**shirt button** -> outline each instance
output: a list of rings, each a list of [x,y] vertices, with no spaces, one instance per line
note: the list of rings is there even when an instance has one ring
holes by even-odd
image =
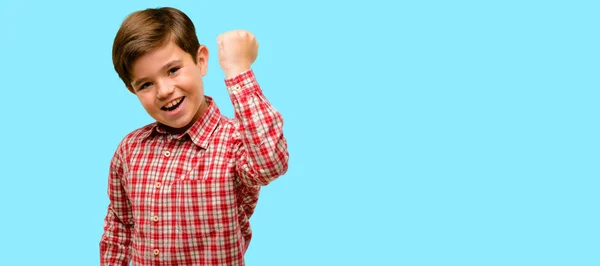
[[[161,183],[159,182],[158,181],[155,185],[156,188],[160,188],[161,187]]]
[[[163,153],[165,157],[168,157],[172,154],[168,151],[164,151]]]
[[[154,255],[157,256],[159,255],[159,250],[157,249],[156,248],[153,252]]]
[[[151,219],[155,222],[157,222],[159,219],[159,217],[157,216],[155,216]]]

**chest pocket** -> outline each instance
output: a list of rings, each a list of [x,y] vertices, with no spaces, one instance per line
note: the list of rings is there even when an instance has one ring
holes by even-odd
[[[233,246],[236,238],[234,236],[237,232],[236,228],[237,222],[237,209],[234,179],[230,179],[227,174],[214,174],[216,168],[216,164],[212,164],[206,169],[200,169],[191,171],[189,177],[175,181],[172,187],[175,191],[177,200],[175,211],[179,217],[178,222],[181,226],[183,230],[184,239],[187,239],[187,245],[202,250],[202,254],[210,254],[215,251],[209,247]],[[204,175],[209,169],[213,169],[213,174]]]
[[[179,179],[185,181],[192,181],[196,180],[201,181],[219,180],[228,179],[233,179],[233,171],[234,163],[232,159],[232,151],[224,145],[212,145],[216,148],[201,149],[196,155],[187,162],[183,161],[182,174]]]
[[[192,166],[181,178],[175,179],[172,185],[177,201],[176,210],[183,224],[184,231],[190,238],[205,241],[197,244],[201,246],[208,244],[226,244],[225,238],[235,232],[237,217],[237,205],[235,192],[234,163],[231,150],[224,145],[210,145],[208,149],[199,151],[197,155],[189,161]]]

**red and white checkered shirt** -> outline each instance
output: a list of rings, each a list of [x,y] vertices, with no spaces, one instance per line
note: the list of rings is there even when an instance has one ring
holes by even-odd
[[[120,143],[110,164],[108,191],[110,201],[100,244],[101,265],[129,265],[130,261],[135,265],[244,265],[244,254],[248,247],[252,234],[249,221],[257,203],[260,186],[266,185],[287,171],[288,155],[287,144],[282,131],[283,119],[263,95],[251,69],[233,78],[225,80],[235,112],[235,120],[222,115],[211,97],[205,97],[209,104],[205,112],[186,133],[176,137],[165,134],[158,123],[149,124],[128,134]]]

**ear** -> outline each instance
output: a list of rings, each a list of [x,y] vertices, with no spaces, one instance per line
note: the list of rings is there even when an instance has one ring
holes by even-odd
[[[196,63],[199,68],[201,75],[204,76],[206,75],[208,67],[208,60],[209,54],[208,49],[205,45],[200,45],[197,52],[196,59]]]
[[[135,94],[135,92],[132,86],[131,85],[127,85],[126,88],[133,94]]]

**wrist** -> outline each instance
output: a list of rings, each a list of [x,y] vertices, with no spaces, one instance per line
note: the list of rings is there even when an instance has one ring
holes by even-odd
[[[235,77],[246,71],[250,69],[250,66],[234,66],[236,67],[224,68],[223,69],[225,76],[226,79],[230,79]]]

